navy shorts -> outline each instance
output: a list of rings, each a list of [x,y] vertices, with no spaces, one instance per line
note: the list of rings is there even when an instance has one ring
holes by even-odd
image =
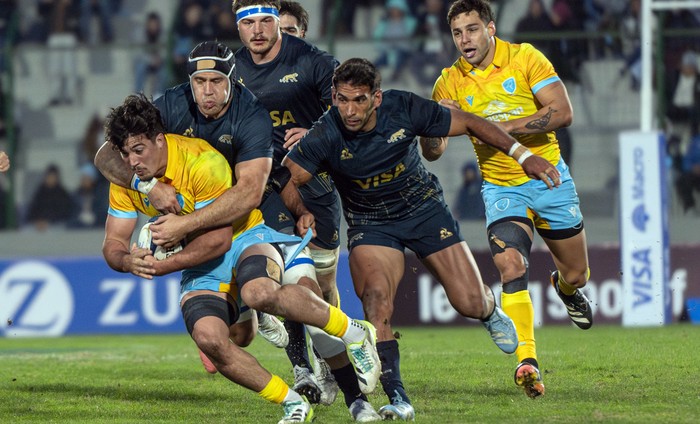
[[[438,201],[430,201],[420,207],[417,213],[403,219],[376,225],[360,225],[349,228],[347,233],[349,250],[361,245],[374,245],[390,247],[403,251],[406,247],[412,251],[421,259],[455,244],[463,241],[459,228],[459,224],[453,217],[446,204]]]
[[[273,189],[269,184],[266,188],[266,194],[259,208],[262,213],[266,225],[277,231],[287,234],[294,234],[296,222],[293,215],[284,204],[279,193]]]

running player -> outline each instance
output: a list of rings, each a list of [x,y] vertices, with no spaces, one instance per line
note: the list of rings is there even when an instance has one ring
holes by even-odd
[[[516,323],[520,344],[516,352],[518,360],[514,380],[533,399],[545,393],[537,357],[534,333],[534,311],[528,288],[529,257],[535,228],[550,250],[556,269],[551,275],[551,284],[565,305],[570,318],[579,328],[588,329],[592,324],[592,313],[588,300],[581,291],[589,277],[589,269],[586,238],[576,190],[567,165],[562,158],[554,130],[571,125],[573,113],[566,89],[549,60],[530,44],[513,44],[497,38],[494,18],[488,2],[484,0],[459,0],[452,4],[447,15],[455,46],[462,56],[451,67],[443,70],[433,89],[433,99],[445,105],[481,116],[495,123],[535,153],[547,159],[561,173],[561,184],[555,192],[539,181],[533,181],[504,153],[472,136],[472,141],[484,181],[482,192],[486,210],[488,237],[494,262],[499,271],[503,287],[501,302],[503,309]]]
[[[471,133],[502,152],[510,152],[529,176],[541,179],[551,186],[558,185],[558,172],[546,160],[533,154],[493,124],[468,113],[449,110],[409,92],[393,90],[383,93],[380,88],[381,78],[373,64],[363,59],[350,59],[338,67],[333,78],[333,107],[319,120],[285,159],[284,164],[290,169],[294,183],[301,186],[310,180],[320,166],[329,169],[343,200],[344,215],[348,225],[348,241],[350,268],[356,292],[362,301],[365,315],[378,331],[378,349],[382,366],[381,383],[391,403],[379,409],[379,413],[386,419],[413,420],[415,414],[400,377],[399,350],[391,326],[394,296],[404,270],[404,248],[412,249],[444,288],[451,304],[462,316],[480,319],[499,348],[507,353],[514,353],[518,342],[513,322],[496,304],[492,292],[483,283],[470,251],[444,201],[441,187],[436,177],[427,171],[420,158],[415,136],[434,137]],[[423,156],[430,160],[438,159],[447,145],[439,139],[422,145]]]

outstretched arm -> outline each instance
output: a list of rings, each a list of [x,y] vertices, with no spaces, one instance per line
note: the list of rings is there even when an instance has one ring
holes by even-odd
[[[549,189],[560,185],[560,175],[557,169],[545,159],[532,153],[529,149],[522,145],[497,125],[478,116],[460,110],[450,109],[452,119],[448,136],[470,135],[510,156],[520,164],[528,177],[541,180],[546,183]]]

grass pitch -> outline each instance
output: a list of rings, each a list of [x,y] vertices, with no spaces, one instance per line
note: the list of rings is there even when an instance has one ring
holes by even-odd
[[[565,423],[588,422],[637,423],[696,423],[700,418],[700,367],[697,357],[700,350],[700,326],[680,324],[659,328],[627,329],[615,326],[600,326],[584,332],[573,327],[545,327],[537,331],[539,358],[546,388],[545,397],[530,400],[512,383],[516,358],[499,352],[482,328],[399,328],[403,379],[417,411],[416,421],[422,423]],[[38,339],[0,339],[0,423],[276,423],[282,415],[281,407],[271,404],[220,376],[207,375],[200,365],[197,350],[187,334],[176,335],[90,336]],[[284,353],[258,338],[249,349],[264,366],[291,382],[293,373]],[[315,407],[316,423],[352,423],[351,417],[340,397],[331,407]],[[369,399],[376,408],[382,406],[387,399],[379,388]]]

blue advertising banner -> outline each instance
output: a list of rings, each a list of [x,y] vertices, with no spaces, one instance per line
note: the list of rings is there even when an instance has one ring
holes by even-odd
[[[148,280],[111,270],[102,257],[83,257],[69,259],[31,258],[0,262],[0,337],[29,337],[60,336],[66,334],[81,334],[186,332],[179,306],[180,273]],[[339,286],[343,302],[343,309],[351,316],[362,317],[362,308],[350,284]],[[338,280],[350,282],[346,255],[341,261]]]

